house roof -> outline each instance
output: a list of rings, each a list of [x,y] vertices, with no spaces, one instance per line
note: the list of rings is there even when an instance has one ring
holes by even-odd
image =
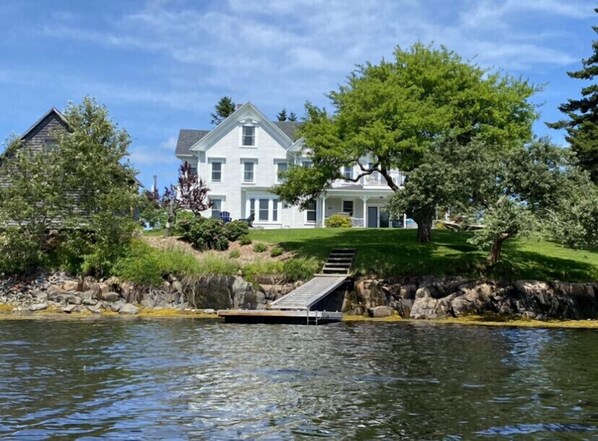
[[[225,126],[230,125],[230,121],[234,121],[237,115],[251,109],[265,121],[275,127],[274,130],[285,136],[293,142],[298,139],[298,130],[300,123],[293,121],[269,121],[264,116],[255,106],[250,103],[246,103],[235,111],[232,115],[212,130],[180,129],[175,152],[176,156],[189,156],[193,154],[191,148],[208,135],[213,138],[212,134],[216,131],[226,130]]]
[[[64,116],[59,110],[54,107],[53,107],[49,110],[40,118],[25,132],[21,135],[21,139],[25,138],[41,123],[49,116],[54,113],[68,128],[68,124]]]
[[[293,141],[298,140],[297,131],[300,126],[300,123],[293,121],[273,121],[274,126],[275,125]]]
[[[181,155],[192,155],[190,148],[192,146],[198,141],[200,140],[210,132],[209,130],[202,130],[184,129],[180,129],[179,136],[177,141],[175,154],[178,156]]]

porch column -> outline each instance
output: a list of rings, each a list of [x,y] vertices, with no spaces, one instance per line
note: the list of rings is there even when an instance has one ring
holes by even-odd
[[[403,228],[406,229],[407,227],[406,223],[407,217],[405,213],[403,213]]]
[[[361,198],[363,202],[363,227],[366,228],[367,228],[367,217],[368,219],[367,210],[367,202],[369,198],[368,196],[361,196]]]
[[[326,196],[322,196],[321,198],[322,202],[321,206],[322,208],[322,227],[325,227],[325,222],[326,214],[325,216],[326,210],[326,201],[327,197]]]

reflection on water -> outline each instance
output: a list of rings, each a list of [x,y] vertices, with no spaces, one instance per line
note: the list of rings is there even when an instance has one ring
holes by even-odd
[[[56,436],[115,439],[305,439],[313,437],[366,440],[375,439],[598,439],[598,333],[575,330],[499,329],[421,324],[343,324],[315,327],[275,325],[230,325],[204,320],[103,320],[91,321],[0,321],[0,437],[34,439]]]

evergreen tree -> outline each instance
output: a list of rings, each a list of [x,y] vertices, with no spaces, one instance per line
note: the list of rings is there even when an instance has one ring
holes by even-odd
[[[231,97],[223,96],[218,102],[215,106],[215,112],[211,114],[212,120],[211,122],[214,126],[219,124],[236,110],[236,107]]]
[[[287,121],[288,119],[287,113],[285,108],[283,108],[277,115],[277,120],[280,121]]]
[[[291,112],[288,117],[288,121],[292,121],[293,122],[297,121],[297,115],[293,112]]]
[[[589,81],[589,85],[581,89],[581,99],[570,99],[559,107],[560,111],[566,114],[567,118],[554,123],[547,123],[549,127],[557,129],[566,129],[568,134],[566,138],[570,145],[572,150],[577,154],[579,165],[590,172],[593,182],[598,184],[598,84],[593,80],[598,73],[598,40],[592,42],[593,53],[589,58],[582,60],[582,69],[567,73],[569,77],[582,80]],[[598,26],[592,26],[593,30],[598,33]],[[594,11],[598,13],[598,7]]]

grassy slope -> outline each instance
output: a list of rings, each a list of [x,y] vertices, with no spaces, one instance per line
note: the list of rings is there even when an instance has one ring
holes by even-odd
[[[250,237],[254,240],[280,244],[285,250],[296,252],[300,257],[314,257],[323,262],[332,247],[349,247],[358,249],[355,267],[356,272],[363,274],[374,274],[385,277],[404,275],[461,275],[477,277],[484,276],[507,279],[526,279],[580,281],[598,281],[598,251],[572,250],[550,242],[533,239],[509,241],[505,244],[502,262],[489,272],[484,272],[485,253],[468,244],[469,234],[439,230],[433,230],[432,244],[422,245],[415,242],[415,230],[349,229],[284,229],[280,230],[253,230]]]

